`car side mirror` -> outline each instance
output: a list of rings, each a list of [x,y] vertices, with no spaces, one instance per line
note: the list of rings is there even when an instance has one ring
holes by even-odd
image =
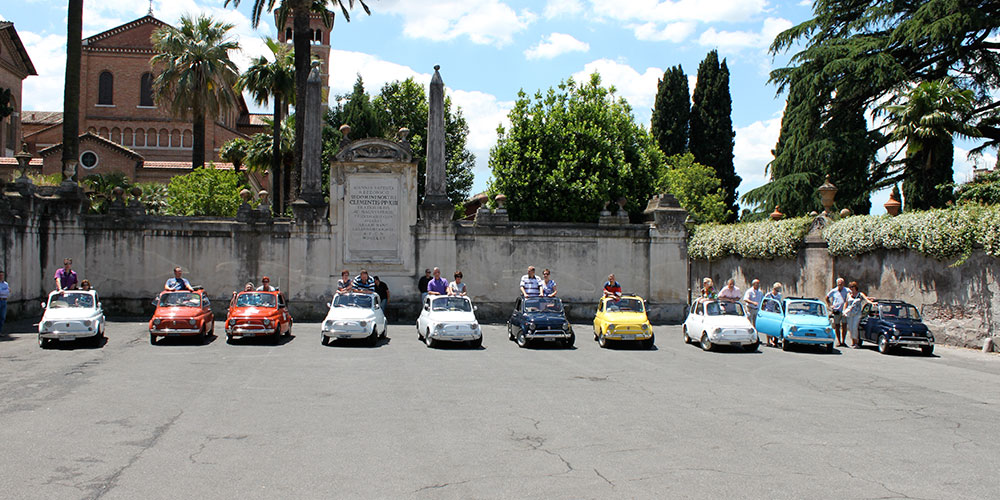
[[[430,306],[428,305],[426,305],[422,308],[426,311],[429,311],[430,310]]]
[[[102,303],[100,302],[97,303],[97,308],[100,309],[102,309]]]
[[[478,311],[478,305],[474,305],[473,308],[474,311]]]
[[[331,307],[331,303],[329,302],[327,302],[326,305],[327,308]]]
[[[40,304],[43,309],[47,308],[47,303],[45,302],[41,302]]]

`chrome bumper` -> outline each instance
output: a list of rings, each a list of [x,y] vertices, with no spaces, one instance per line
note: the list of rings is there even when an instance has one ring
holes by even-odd
[[[201,329],[150,329],[149,331],[151,335],[162,336],[187,335],[192,335],[201,333]]]

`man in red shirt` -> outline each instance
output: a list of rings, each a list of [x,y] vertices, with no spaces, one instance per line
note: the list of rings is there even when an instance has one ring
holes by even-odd
[[[604,284],[603,293],[604,297],[614,297],[616,300],[621,298],[622,294],[622,290],[620,285],[615,279],[615,274],[609,274],[608,281]]]

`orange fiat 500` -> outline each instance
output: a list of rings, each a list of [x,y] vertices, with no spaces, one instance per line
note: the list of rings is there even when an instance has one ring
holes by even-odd
[[[287,305],[283,296],[280,292],[246,291],[237,294],[231,301],[225,326],[228,342],[237,337],[250,337],[271,336],[272,343],[277,344],[281,335],[291,335],[292,317],[288,312]]]
[[[208,335],[214,333],[214,316],[208,296],[203,290],[198,289],[192,292],[188,291],[164,291],[154,301],[156,308],[153,317],[149,323],[150,343],[155,345],[158,337],[189,336],[196,336],[202,344]]]

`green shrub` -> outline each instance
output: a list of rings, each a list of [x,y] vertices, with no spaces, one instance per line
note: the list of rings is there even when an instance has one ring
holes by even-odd
[[[689,258],[705,260],[715,260],[732,255],[755,259],[792,258],[795,257],[813,220],[811,217],[799,217],[776,222],[772,220],[724,225],[720,224],[703,224],[696,227],[689,242],[688,252]]]
[[[167,188],[166,212],[170,215],[199,216],[235,216],[240,202],[239,193],[244,187],[239,174],[228,170],[216,170],[213,165],[199,168],[190,173],[172,178]]]
[[[1000,207],[986,208],[974,205],[965,205],[955,208],[910,212],[895,217],[885,216],[853,216],[832,223],[824,229],[823,236],[828,242],[830,254],[837,256],[855,256],[882,249],[901,249],[914,250],[937,259],[959,258],[958,263],[962,262],[977,245],[983,245],[989,255],[1000,256],[1000,243],[996,234],[1000,226]]]
[[[165,183],[150,182],[148,183],[138,183],[134,185],[143,190],[139,200],[145,205],[147,215],[161,215],[165,214],[167,209],[168,187]]]

